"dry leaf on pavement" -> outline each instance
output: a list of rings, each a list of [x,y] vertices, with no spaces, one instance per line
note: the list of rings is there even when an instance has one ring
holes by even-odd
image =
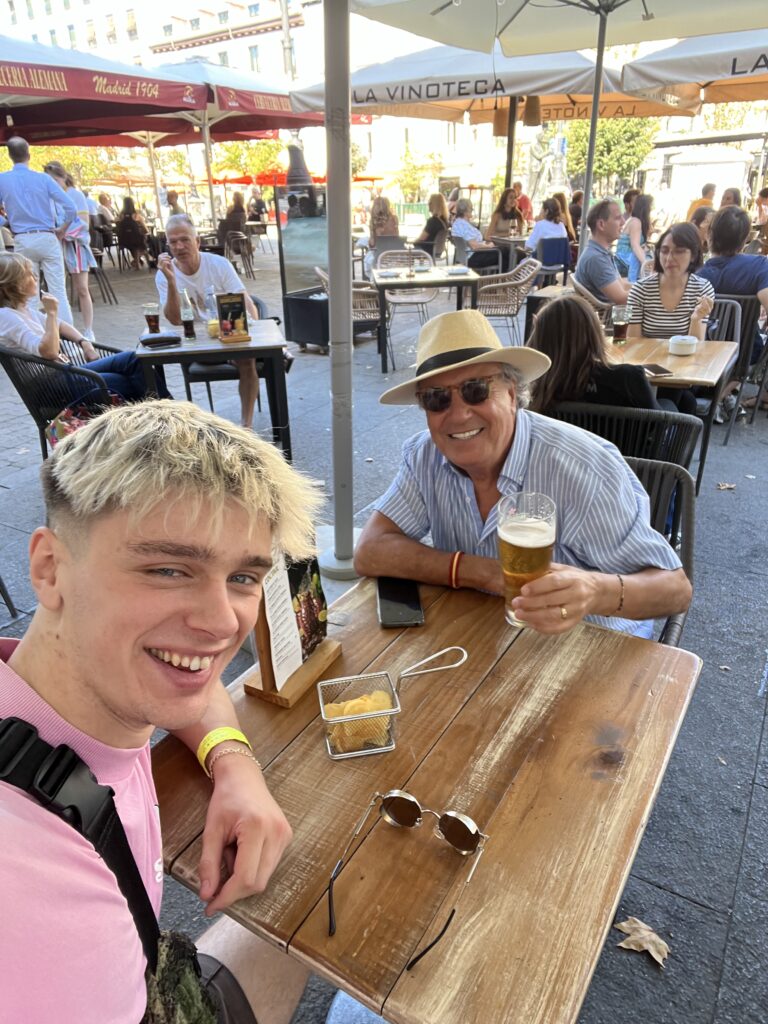
[[[618,944],[619,947],[641,952],[646,950],[660,966],[664,969],[664,962],[669,953],[669,946],[647,925],[637,918],[631,917],[622,922],[617,923],[614,927],[626,934],[627,938]]]
[[[731,483],[721,482],[716,485],[717,490],[721,491],[732,490],[736,490],[736,483]]]

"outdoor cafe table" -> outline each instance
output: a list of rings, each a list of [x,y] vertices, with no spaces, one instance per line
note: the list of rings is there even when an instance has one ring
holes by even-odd
[[[406,269],[399,270],[396,276],[390,276],[385,269],[383,276],[381,270],[374,268],[371,272],[371,284],[378,290],[380,314],[378,332],[378,347],[380,352],[382,373],[388,372],[387,343],[387,312],[386,291],[396,291],[419,290],[446,287],[457,287],[457,310],[463,309],[463,288],[470,287],[472,308],[477,308],[478,288],[480,276],[474,271],[466,267],[463,274],[450,273],[445,269],[436,267],[422,272],[414,272],[413,276],[409,276]]]
[[[249,325],[250,340],[246,342],[226,343],[207,335],[207,325],[199,322],[195,325],[197,339],[183,339],[181,345],[164,348],[146,348],[139,343],[135,353],[141,363],[148,392],[155,393],[156,385],[154,371],[155,366],[173,363],[187,364],[200,361],[217,362],[234,361],[254,357],[259,361],[261,376],[265,379],[274,441],[280,444],[286,458],[290,461],[292,456],[284,357],[285,341],[274,319],[252,321]]]
[[[327,755],[314,687],[291,711],[243,695],[242,676],[231,691],[243,727],[265,769],[266,781],[293,828],[294,838],[265,892],[231,907],[231,916],[397,1024],[475,1024],[508,1020],[526,1024],[569,1024],[577,1017],[702,666],[695,654],[584,624],[557,638],[505,625],[502,599],[472,591],[421,587],[425,627],[387,631],[377,624],[374,582],[367,579],[329,609],[330,634],[342,642],[342,654],[324,678],[384,670],[395,680],[401,670],[450,645],[463,644],[470,657],[456,670],[402,679],[394,751],[333,762]],[[153,748],[167,872],[196,892],[203,822],[210,788],[193,755],[172,737]],[[467,813],[490,837],[470,884],[463,886],[472,863],[433,836],[431,825],[412,830],[393,828],[371,815],[335,884],[336,936],[329,938],[326,892],[330,875],[372,794],[395,788],[410,791],[424,807]],[[438,934],[454,905],[456,914],[443,939],[407,974],[404,966]]]
[[[669,339],[634,338],[621,345],[610,345],[611,362],[635,364],[658,364],[672,371],[672,376],[658,376],[650,378],[652,386],[683,388],[697,387],[716,388],[732,368],[738,355],[738,343],[725,341],[700,341],[692,355],[683,356],[669,354]]]

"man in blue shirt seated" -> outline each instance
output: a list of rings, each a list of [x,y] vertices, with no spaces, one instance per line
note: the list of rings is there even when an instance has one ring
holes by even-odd
[[[42,269],[49,293],[58,299],[59,318],[69,324],[74,322],[66,290],[64,261],[60,239],[64,236],[67,226],[78,217],[77,207],[71,197],[49,175],[31,170],[29,166],[30,152],[28,144],[22,137],[12,137],[7,144],[9,155],[14,165],[11,170],[0,174],[0,202],[5,208],[7,221],[14,235],[14,250],[31,261],[38,280]],[[54,215],[54,209],[59,213],[57,225]]]
[[[619,204],[612,200],[603,199],[591,207],[587,216],[587,222],[591,236],[579,258],[574,276],[578,283],[589,291],[600,302],[622,305],[626,303],[631,285],[628,281],[620,276],[610,248],[618,239],[622,229],[622,216]]]
[[[420,331],[415,378],[385,392],[382,404],[420,404],[425,411],[428,429],[405,442],[399,472],[387,492],[373,504],[375,510],[362,533],[355,555],[355,570],[369,576],[389,575],[501,594],[505,587],[497,553],[497,506],[501,497],[525,490],[549,495],[556,505],[557,529],[551,572],[525,585],[512,603],[515,615],[540,633],[562,633],[583,620],[650,637],[653,618],[683,612],[691,602],[691,586],[672,547],[650,525],[647,493],[613,445],[575,427],[525,410],[527,384],[548,370],[549,358],[529,348],[504,347],[486,319],[474,309],[442,314],[430,320]]]

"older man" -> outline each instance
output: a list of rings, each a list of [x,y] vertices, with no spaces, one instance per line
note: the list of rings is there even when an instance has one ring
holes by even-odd
[[[640,635],[650,635],[653,618],[683,611],[690,603],[691,587],[672,548],[650,527],[647,495],[614,446],[574,427],[525,411],[525,386],[548,369],[548,358],[528,348],[505,348],[480,312],[467,310],[433,317],[420,331],[415,378],[388,391],[379,399],[385,404],[420,404],[425,411],[428,429],[405,442],[399,473],[388,490],[376,503],[355,552],[355,567],[361,574],[406,576],[424,582],[468,587],[503,594],[503,579],[496,548],[497,505],[501,497],[521,490],[548,493],[557,507],[557,535],[552,572],[526,585],[513,603],[516,616],[541,633],[565,632],[583,619]],[[434,547],[423,543],[430,534]]]
[[[36,530],[30,543],[30,576],[39,604],[23,640],[0,640],[0,876],[7,927],[0,930],[3,1020],[23,1022],[139,1022],[147,1005],[147,946],[141,941],[125,871],[105,853],[110,835],[96,827],[95,802],[80,773],[67,774],[80,757],[102,786],[110,786],[136,868],[155,916],[162,897],[162,847],[148,743],[156,726],[174,732],[194,752],[212,783],[199,864],[200,894],[210,915],[265,887],[291,837],[290,826],[270,794],[220,677],[257,619],[263,578],[271,563],[273,544],[304,557],[312,547],[313,488],[267,442],[189,404],[158,400],[109,411],[63,441],[44,465],[42,476],[47,525]],[[226,946],[234,954],[233,930],[249,948],[241,981],[255,1003],[269,1004],[262,1020],[288,1021],[303,988],[306,973],[229,922],[216,924],[203,943],[210,953]],[[44,792],[80,807],[90,797],[82,827],[73,813],[62,820],[16,772],[20,761],[28,780],[35,778]],[[30,728],[59,753],[56,772],[32,772],[40,741],[33,743]]]
[[[165,317],[174,325],[181,325],[180,301],[182,292],[186,290],[200,322],[206,324],[209,317],[207,305],[211,293],[243,293],[247,315],[254,320],[259,319],[258,311],[230,261],[216,254],[200,252],[200,242],[194,225],[186,213],[169,217],[166,226],[167,244],[170,252],[159,255],[156,285]],[[255,358],[235,362],[239,373],[239,390],[241,405],[241,424],[249,428],[253,425],[254,408],[260,387]]]
[[[620,236],[623,224],[621,211],[617,202],[607,199],[603,199],[591,207],[586,218],[591,236],[579,258],[574,276],[578,283],[582,285],[599,301],[621,305],[626,303],[632,284],[620,276],[611,249]]]

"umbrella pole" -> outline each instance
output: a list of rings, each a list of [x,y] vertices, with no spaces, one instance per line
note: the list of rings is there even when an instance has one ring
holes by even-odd
[[[601,10],[599,14],[599,24],[591,114],[584,189],[583,210],[580,234],[580,251],[582,251],[588,239],[587,215],[590,209],[593,174],[593,168],[597,127],[599,115],[599,104],[602,87],[603,66],[607,25],[607,13]]]
[[[146,132],[146,141],[148,156],[152,177],[158,220],[158,225],[162,228],[162,210],[158,183],[154,144],[151,132]]]
[[[356,575],[352,562],[354,543],[353,516],[352,382],[352,271],[350,255],[351,221],[350,179],[349,0],[326,0],[323,6],[325,49],[325,114],[327,157],[327,199],[331,384],[334,541],[333,551],[327,550],[320,555],[320,567],[332,579],[353,579]]]
[[[208,187],[211,215],[212,227],[215,232],[217,224],[212,177],[211,162],[211,142],[210,129],[207,111],[205,111],[202,118],[201,131],[204,149],[204,156]]]
[[[505,173],[505,190],[511,187],[512,180],[517,116],[518,96],[509,96],[509,103],[507,138],[506,164]]]

